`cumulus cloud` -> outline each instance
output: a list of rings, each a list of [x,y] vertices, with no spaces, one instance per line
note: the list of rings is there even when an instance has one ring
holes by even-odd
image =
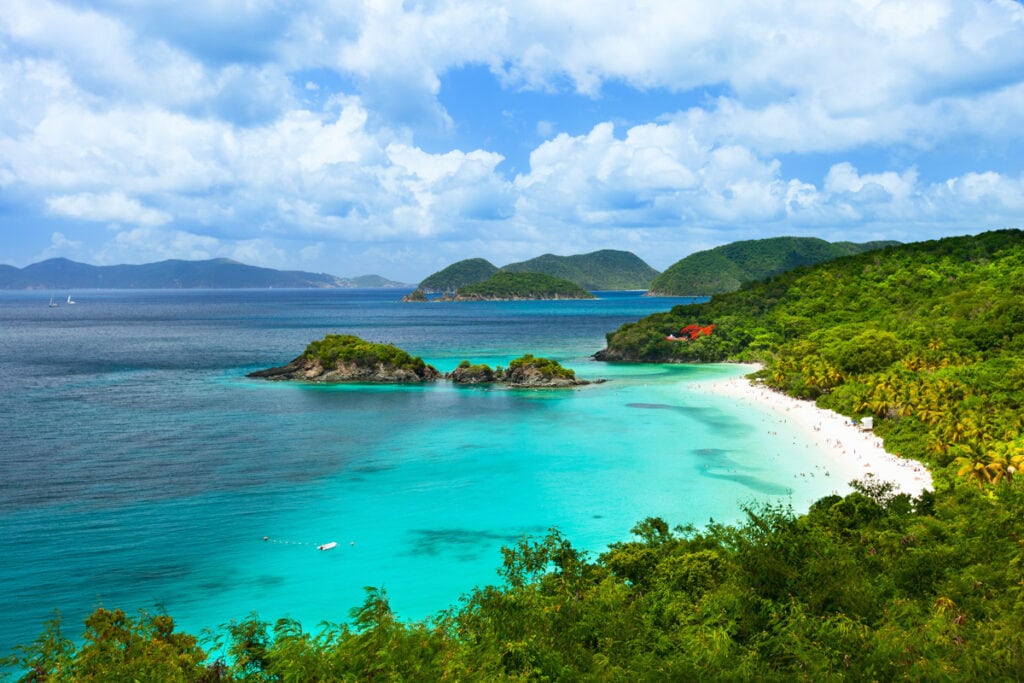
[[[105,194],[82,193],[73,195],[61,195],[48,198],[46,202],[50,213],[61,216],[89,221],[112,222],[143,226],[158,226],[169,222],[172,217],[165,212],[144,206],[138,201],[127,197],[119,191]]]

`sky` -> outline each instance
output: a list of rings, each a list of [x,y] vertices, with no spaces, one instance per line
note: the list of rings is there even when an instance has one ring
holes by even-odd
[[[548,253],[571,255],[606,249],[630,250],[661,271],[692,252],[739,240],[788,235],[855,241],[914,241],[1024,225],[1024,5],[1014,0],[789,0],[642,1],[564,0],[344,0],[313,2],[274,0],[5,0],[0,17],[0,262],[20,267],[55,256],[99,265],[224,257],[255,265],[349,276],[376,274],[412,284],[460,258],[484,257],[499,266]]]

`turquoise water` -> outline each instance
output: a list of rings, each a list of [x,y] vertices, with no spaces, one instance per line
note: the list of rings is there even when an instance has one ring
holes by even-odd
[[[602,347],[605,331],[682,301],[606,292],[597,302],[538,302],[402,305],[394,292],[375,290],[74,293],[78,305],[47,309],[50,293],[0,293],[0,370],[4,452],[0,458],[0,576],[6,589],[0,595],[0,651],[33,638],[52,610],[59,607],[72,629],[95,607],[164,608],[193,633],[256,612],[266,620],[290,615],[312,629],[321,621],[345,621],[367,586],[384,587],[401,618],[424,618],[452,604],[473,586],[497,582],[501,546],[557,526],[579,548],[596,552],[629,536],[630,526],[652,514],[675,524],[738,520],[742,505],[767,500],[804,505],[839,483],[794,477],[816,456],[796,434],[766,433],[759,409],[701,393],[692,384],[741,373],[732,366],[639,366],[598,364],[588,356]],[[464,358],[496,365],[527,352],[554,357],[584,377],[610,381],[567,391],[525,391],[437,384],[417,387],[321,386],[269,383],[244,378],[251,369],[284,363],[328,331],[392,342],[447,371]],[[314,546],[331,541],[339,546],[324,553]]]

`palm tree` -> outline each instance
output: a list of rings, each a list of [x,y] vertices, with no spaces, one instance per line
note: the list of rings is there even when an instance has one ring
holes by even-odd
[[[987,483],[992,482],[992,473],[988,468],[989,460],[988,456],[976,442],[967,442],[953,447],[955,452],[961,453],[954,461],[954,465],[958,466],[957,475],[975,481],[980,489]]]
[[[991,483],[997,483],[1004,479],[1008,484],[1012,483],[1014,475],[1024,466],[1024,451],[1020,443],[1009,443],[1003,442],[997,444],[987,452],[988,461],[986,465]]]

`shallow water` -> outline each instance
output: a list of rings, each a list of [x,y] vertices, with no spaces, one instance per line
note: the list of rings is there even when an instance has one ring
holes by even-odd
[[[816,457],[793,433],[766,434],[758,408],[703,394],[691,385],[743,372],[732,366],[640,366],[600,364],[588,358],[617,325],[685,301],[608,292],[595,302],[400,304],[399,293],[383,290],[270,290],[266,291],[74,292],[77,305],[48,309],[49,292],[0,293],[0,374],[3,453],[0,457],[0,580],[0,614],[11,615],[0,627],[0,652],[33,639],[52,610],[59,607],[72,633],[93,607],[164,608],[193,633],[257,611],[261,618],[296,617],[309,629],[322,620],[343,621],[363,597],[363,586],[382,586],[402,618],[424,618],[450,605],[474,586],[497,582],[501,546],[557,526],[576,546],[595,552],[626,538],[635,522],[655,514],[674,524],[737,520],[744,504],[773,499],[803,507],[839,482],[794,477]],[[268,383],[244,378],[250,370],[284,363],[329,331],[397,344],[445,372],[464,358],[496,365],[527,352],[556,358],[585,378],[607,378],[609,382],[567,391],[527,391],[437,384],[416,387],[322,386]],[[315,545],[330,541],[339,546],[323,553]]]

